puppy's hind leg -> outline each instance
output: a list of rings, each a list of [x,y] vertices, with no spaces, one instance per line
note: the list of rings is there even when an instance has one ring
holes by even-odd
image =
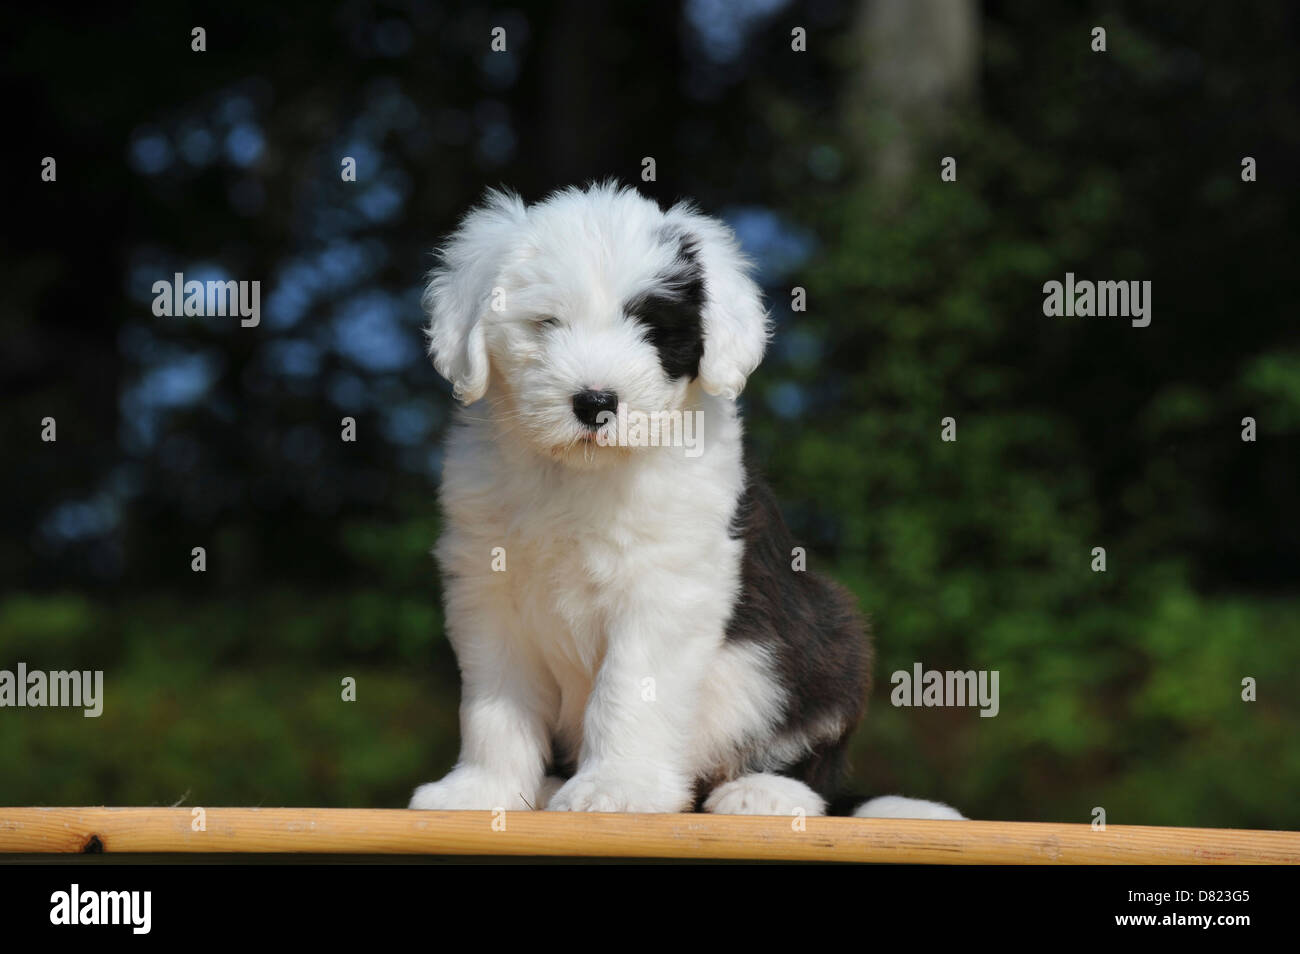
[[[704,811],[722,814],[734,814],[790,816],[800,811],[807,816],[825,815],[826,804],[823,798],[807,785],[796,779],[771,773],[752,773],[721,784],[714,788],[703,804]]]

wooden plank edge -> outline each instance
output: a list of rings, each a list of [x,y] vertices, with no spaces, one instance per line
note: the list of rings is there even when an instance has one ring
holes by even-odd
[[[1300,832],[1111,825],[1102,831],[1085,824],[823,818],[796,819],[760,816],[583,814],[536,812],[443,812],[373,809],[254,808],[0,808],[0,853],[331,853],[594,857],[970,864],[1300,864]]]

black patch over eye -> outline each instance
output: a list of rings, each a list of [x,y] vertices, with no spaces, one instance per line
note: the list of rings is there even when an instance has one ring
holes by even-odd
[[[662,368],[669,378],[696,378],[704,348],[701,313],[705,298],[703,276],[694,244],[682,237],[678,257],[671,271],[662,278],[657,288],[625,303],[625,313],[645,327],[648,338],[657,351]]]

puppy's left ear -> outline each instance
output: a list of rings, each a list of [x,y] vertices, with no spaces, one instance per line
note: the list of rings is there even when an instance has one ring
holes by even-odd
[[[489,190],[480,206],[470,211],[439,252],[439,262],[429,276],[422,302],[430,321],[426,331],[430,355],[438,372],[451,382],[457,399],[468,405],[484,396],[489,382],[489,362],[484,323],[488,320],[493,289],[527,218],[523,201],[511,192]]]
[[[668,222],[693,244],[704,276],[705,298],[702,314],[704,349],[699,368],[699,377],[705,392],[729,399],[735,399],[744,387],[748,377],[761,362],[770,333],[769,319],[760,289],[750,276],[753,265],[741,252],[734,232],[721,221],[702,214],[689,205],[681,204],[666,212]]]

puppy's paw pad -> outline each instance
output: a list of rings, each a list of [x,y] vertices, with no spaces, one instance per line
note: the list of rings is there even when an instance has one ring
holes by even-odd
[[[703,806],[705,811],[722,814],[790,816],[800,812],[811,817],[825,813],[825,801],[805,784],[795,779],[768,773],[755,773],[721,784],[712,791]]]

